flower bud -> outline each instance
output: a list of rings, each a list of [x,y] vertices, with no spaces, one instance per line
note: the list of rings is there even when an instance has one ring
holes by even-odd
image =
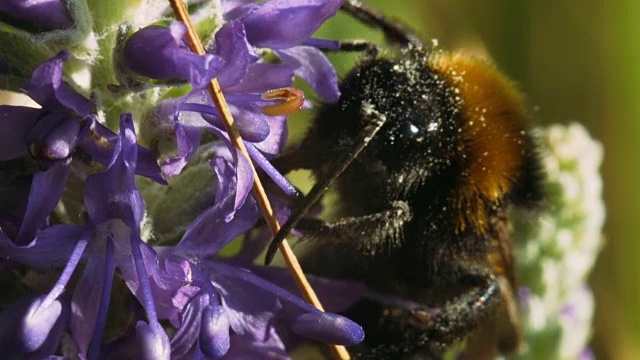
[[[209,305],[203,309],[201,321],[201,328],[199,340],[200,348],[205,355],[215,359],[220,358],[226,354],[230,347],[229,320],[223,308],[218,305]]]
[[[59,113],[46,113],[36,124],[31,131],[28,139],[29,151],[33,157],[37,159],[56,160],[65,159],[71,154],[77,143],[80,129],[80,124],[78,120],[70,117],[68,115]]]
[[[322,342],[350,346],[360,343],[364,338],[364,332],[361,326],[345,317],[330,313],[323,313],[319,314],[313,313],[307,313],[298,317],[291,325],[292,330],[299,335]]]
[[[25,21],[45,30],[52,30],[67,27],[74,24],[64,1],[60,0],[44,0],[38,1],[16,0],[4,0],[0,2],[0,12],[3,12],[19,20]]]

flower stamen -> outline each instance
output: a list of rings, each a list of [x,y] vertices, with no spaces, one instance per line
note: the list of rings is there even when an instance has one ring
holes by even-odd
[[[265,106],[261,108],[261,112],[266,115],[271,116],[286,115],[291,114],[299,110],[302,106],[305,99],[304,92],[299,89],[291,87],[289,87],[270,90],[262,94],[262,100],[278,100],[282,99],[283,101],[270,105]]]

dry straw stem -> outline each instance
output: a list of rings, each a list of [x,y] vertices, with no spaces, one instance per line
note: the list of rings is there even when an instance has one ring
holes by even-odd
[[[236,127],[228,106],[217,80],[213,78],[207,88],[218,110],[231,140],[235,147],[250,161],[253,176],[253,194],[268,225],[273,234],[277,233],[280,228],[260,180],[242,139]],[[306,301],[320,310],[324,311],[323,307],[304,274],[299,263],[286,240],[281,243],[280,248],[286,263],[294,278],[298,287]],[[177,19],[187,25],[187,40],[192,51],[200,55],[205,55],[205,50],[195,30],[183,0],[169,0]],[[334,357],[338,359],[351,359],[344,346],[336,345],[330,345]]]

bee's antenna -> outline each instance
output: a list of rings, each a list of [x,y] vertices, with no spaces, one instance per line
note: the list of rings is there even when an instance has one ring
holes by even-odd
[[[293,209],[292,214],[279,230],[268,247],[265,259],[265,265],[270,264],[279,246],[288,234],[303,217],[307,214],[309,210],[321,197],[332,184],[346,169],[350,164],[370,142],[386,121],[386,117],[375,110],[373,105],[365,103],[362,109],[364,119],[367,119],[369,124],[364,128],[359,138],[355,139],[355,147],[338,158],[332,165],[328,172],[329,176],[324,177],[319,180],[297,206]]]
[[[389,41],[403,46],[407,46],[411,45],[416,48],[420,48],[424,47],[420,37],[406,25],[395,19],[390,19],[384,16],[382,13],[358,0],[347,0],[342,4],[341,9],[360,21],[366,25],[379,28],[385,35]]]

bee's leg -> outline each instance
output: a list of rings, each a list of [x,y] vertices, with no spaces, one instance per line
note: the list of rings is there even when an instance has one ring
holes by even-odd
[[[318,219],[306,218],[299,221],[296,228],[303,233],[305,241],[312,241],[324,245],[335,245],[339,247],[347,247],[354,249],[363,254],[372,255],[398,246],[401,239],[401,232],[404,224],[412,218],[412,213],[409,205],[403,201],[393,201],[388,210],[361,216],[344,218],[336,222],[328,223]]]
[[[357,137],[353,139],[353,146],[349,146],[334,159],[328,163],[325,172],[326,176],[319,176],[317,181],[312,188],[306,195],[292,210],[291,215],[271,241],[265,256],[265,265],[268,265],[272,260],[279,246],[287,235],[308,212],[313,205],[319,200],[326,191],[370,143],[386,122],[386,117],[374,109],[373,106],[366,106],[362,108],[362,118],[366,120],[366,124]],[[323,158],[321,160],[315,159],[321,163],[329,159]]]
[[[380,12],[372,7],[365,5],[362,1],[356,0],[346,0],[341,7],[341,9],[366,25],[378,28],[382,31],[390,42],[403,46],[412,45],[415,47],[422,47],[423,44],[419,37],[407,26],[395,19],[389,19]]]
[[[388,359],[419,354],[430,359],[440,359],[439,353],[455,341],[465,337],[494,312],[501,300],[498,279],[491,271],[478,266],[474,265],[467,267],[448,269],[452,272],[463,271],[457,276],[460,284],[465,286],[467,291],[447,302],[437,310],[431,309],[410,309],[398,307],[385,309],[382,316],[374,330],[377,338],[383,338],[386,334],[395,335],[399,332],[404,334],[401,340],[389,343],[380,344],[380,341],[374,342],[380,345],[371,348],[357,357],[364,359]]]

